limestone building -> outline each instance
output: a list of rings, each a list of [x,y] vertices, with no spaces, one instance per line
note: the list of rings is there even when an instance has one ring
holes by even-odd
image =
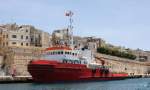
[[[33,26],[29,25],[23,25],[19,26],[15,24],[8,24],[4,25],[1,25],[0,28],[2,39],[0,45],[4,47],[10,46],[11,48],[11,46],[26,47],[31,47],[29,46],[38,47],[49,47],[50,43],[50,38],[48,37],[50,37],[49,33],[45,32],[44,32],[41,30],[37,29]]]
[[[41,30],[37,29],[33,26],[29,25],[20,25],[20,26],[14,23],[15,24],[10,24],[0,25],[0,54],[4,57],[1,63],[1,69],[3,69],[4,70],[6,75],[10,75],[12,70],[15,69],[16,71],[16,75],[29,75],[29,73],[27,71],[27,64],[32,60],[38,58],[40,51],[50,46],[51,42],[51,38],[50,34]]]
[[[70,43],[70,41],[69,41],[71,37],[69,33],[69,30],[67,29],[62,29],[58,30],[54,30],[53,34],[52,32],[52,37],[53,43],[52,41],[53,45],[60,44],[64,44],[65,43],[69,45]]]

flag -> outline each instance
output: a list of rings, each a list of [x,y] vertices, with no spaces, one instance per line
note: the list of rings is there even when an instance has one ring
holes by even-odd
[[[65,13],[65,16],[72,16],[73,14],[73,12],[71,11],[69,11]]]
[[[66,13],[65,16],[69,16],[69,13]]]

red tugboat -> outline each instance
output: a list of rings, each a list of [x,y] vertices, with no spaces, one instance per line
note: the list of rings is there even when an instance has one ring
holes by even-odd
[[[67,81],[85,81],[90,80],[88,81],[95,80],[110,80],[119,79],[123,79],[128,76],[128,74],[122,73],[115,74],[110,72],[108,68],[102,64],[103,65],[101,65],[94,63],[90,63],[88,60],[88,59],[81,57],[80,56],[79,52],[70,48],[62,46],[58,46],[60,47],[55,47],[47,48],[45,52],[43,59],[37,60],[30,62],[28,66],[28,70],[32,76],[33,80],[39,82],[50,82]],[[85,50],[82,52],[90,52],[86,50]]]
[[[56,46],[48,48],[41,54],[41,58],[39,60],[35,60],[31,61],[28,65],[28,70],[32,77],[35,82],[61,82],[80,81],[107,80],[109,80],[123,79],[125,78],[129,75],[125,73],[111,73],[108,67],[104,65],[106,63],[102,60],[101,59],[101,64],[96,63],[93,56],[92,52],[90,50],[82,48],[75,49],[71,48],[67,45],[56,45]],[[72,37],[70,41],[73,41],[73,37]],[[70,25],[70,29],[72,29],[71,24]],[[69,12],[68,16],[70,14]]]

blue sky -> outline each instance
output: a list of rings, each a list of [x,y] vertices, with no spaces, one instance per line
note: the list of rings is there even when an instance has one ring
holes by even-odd
[[[68,22],[68,18],[64,15],[65,11],[70,10],[74,11],[74,34],[76,35],[87,36],[93,36],[100,37],[104,39],[108,42],[113,44],[119,46],[119,45],[135,49],[140,48],[146,50],[150,50],[150,10],[150,0],[0,0],[0,23],[10,23],[15,22],[18,24],[29,24],[33,25],[38,28],[48,32],[51,33],[53,30],[67,27]]]

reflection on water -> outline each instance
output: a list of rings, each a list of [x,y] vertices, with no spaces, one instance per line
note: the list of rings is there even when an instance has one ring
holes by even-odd
[[[38,84],[34,83],[14,84],[0,84],[0,90],[150,90],[150,78],[146,78],[142,79],[131,79],[114,81],[92,82],[80,83],[82,82],[78,83],[68,83],[52,84]]]

